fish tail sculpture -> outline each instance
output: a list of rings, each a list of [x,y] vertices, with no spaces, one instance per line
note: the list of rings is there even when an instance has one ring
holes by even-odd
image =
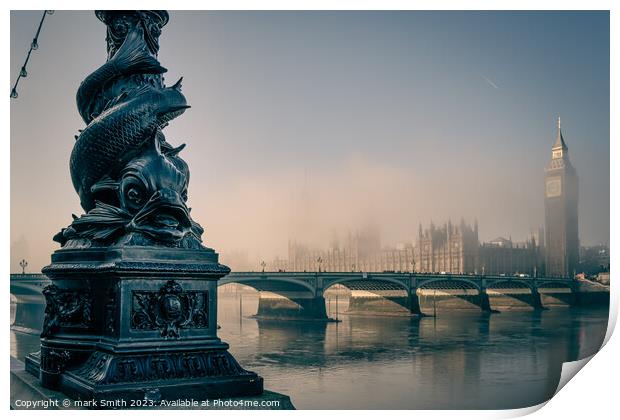
[[[124,75],[141,74],[160,74],[167,71],[149,51],[148,46],[144,40],[144,32],[141,26],[136,25],[127,35],[122,45],[112,58],[85,79],[77,90],[76,100],[79,113],[86,124],[91,122],[96,113],[95,107],[102,90],[108,83]]]
[[[109,29],[108,38],[116,42],[110,50],[111,58],[82,82],[77,93],[77,109],[87,125],[78,135],[70,157],[70,169],[72,181],[86,214],[74,219],[72,223],[53,238],[64,247],[108,246],[114,244],[139,245],[164,245],[170,247],[201,248],[202,227],[191,219],[186,203],[190,168],[178,154],[185,146],[173,147],[167,142],[162,130],[173,119],[179,116],[189,107],[181,90],[181,80],[169,87],[163,85],[160,74],[166,71],[153,55],[160,29],[167,21],[167,13],[162,11],[136,12],[126,11],[102,11],[96,15],[105,22]]]

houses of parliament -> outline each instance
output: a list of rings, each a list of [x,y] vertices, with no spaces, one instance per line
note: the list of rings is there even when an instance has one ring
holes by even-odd
[[[551,149],[551,158],[544,172],[545,197],[545,227],[532,232],[524,242],[516,243],[509,239],[499,237],[491,241],[480,243],[478,235],[478,221],[468,225],[463,219],[458,223],[447,222],[439,226],[432,223],[425,229],[419,226],[416,244],[409,243],[396,247],[381,247],[378,228],[368,228],[348,235],[342,244],[334,240],[328,250],[312,249],[295,241],[289,241],[287,259],[276,259],[268,265],[268,269],[274,271],[325,271],[336,272],[351,271],[380,272],[385,271],[439,273],[470,273],[494,275],[508,274],[545,275],[555,277],[573,277],[579,260],[578,215],[578,181],[576,172],[569,159],[567,148],[558,119],[556,140]]]

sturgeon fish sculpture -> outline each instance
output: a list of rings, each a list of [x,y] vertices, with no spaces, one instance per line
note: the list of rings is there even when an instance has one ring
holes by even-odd
[[[122,96],[124,100],[108,109],[96,118],[81,132],[73,149],[70,160],[70,168],[73,184],[80,198],[82,207],[87,211],[91,210],[94,206],[92,187],[98,180],[116,170],[139,150],[144,143],[169,121],[183,113],[188,106],[180,89],[181,85],[180,81],[170,88],[160,89],[147,85],[131,93]]]
[[[149,52],[148,46],[144,40],[144,29],[137,24],[127,35],[122,45],[113,57],[86,78],[79,86],[76,97],[78,111],[87,125],[101,111],[97,109],[101,98],[103,89],[111,82],[122,76],[127,76],[135,74],[160,74],[167,71]]]
[[[138,21],[127,21],[123,15],[118,15],[118,27],[124,27],[119,33],[107,34],[123,41],[110,59],[85,79],[79,87],[76,98],[78,110],[87,125],[78,135],[70,157],[70,171],[73,185],[87,214],[74,218],[74,222],[53,238],[63,246],[76,247],[105,246],[113,244],[145,245],[156,244],[188,248],[200,248],[202,229],[189,215],[190,210],[186,206],[189,171],[186,162],[177,155],[185,145],[174,148],[166,140],[162,130],[170,121],[183,113],[189,106],[181,90],[181,79],[172,86],[166,87],[160,75],[166,71],[154,56],[155,52],[145,37],[145,30],[153,29],[153,22],[145,22],[147,14],[137,13]],[[133,180],[132,188],[127,188],[127,179]]]

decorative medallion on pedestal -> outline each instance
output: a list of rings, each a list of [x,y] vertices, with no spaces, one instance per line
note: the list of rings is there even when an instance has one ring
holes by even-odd
[[[184,292],[180,285],[171,279],[158,292],[148,291],[133,291],[131,322],[131,328],[139,330],[159,330],[162,337],[167,338],[179,338],[179,328],[194,328],[199,329],[208,327],[208,293],[201,291],[190,291]]]
[[[263,378],[242,368],[228,352],[228,345],[217,338],[217,281],[231,270],[219,263],[217,253],[202,244],[203,228],[191,218],[188,204],[189,166],[179,155],[185,145],[173,146],[166,139],[162,130],[189,107],[181,90],[181,81],[166,87],[162,74],[166,72],[157,59],[160,32],[169,19],[167,11],[97,11],[96,15],[107,27],[107,61],[82,82],[77,93],[77,108],[86,126],[78,135],[70,159],[71,178],[85,213],[53,237],[62,247],[52,255],[52,263],[42,270],[54,283],[44,290],[47,306],[40,351],[27,357],[26,370],[40,377],[43,386],[59,390],[76,399],[107,398],[141,399],[157,397],[164,399],[257,395],[263,392]]]

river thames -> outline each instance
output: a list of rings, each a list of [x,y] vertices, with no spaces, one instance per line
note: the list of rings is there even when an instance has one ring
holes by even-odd
[[[413,318],[403,317],[346,315],[347,301],[342,295],[339,299],[339,323],[320,323],[297,321],[258,320],[251,317],[257,310],[258,294],[249,292],[220,294],[218,316],[220,325],[219,336],[231,345],[231,351],[244,368],[260,373],[265,379],[265,388],[288,395],[297,409],[501,409],[518,408],[539,404],[552,396],[558,384],[562,363],[590,356],[600,348],[606,332],[608,308],[570,308],[555,307],[547,311],[508,312],[486,315],[474,311],[437,313],[437,317]],[[38,349],[39,336],[11,330],[11,355],[22,360],[27,353]],[[336,317],[335,295],[325,299],[332,317]]]

